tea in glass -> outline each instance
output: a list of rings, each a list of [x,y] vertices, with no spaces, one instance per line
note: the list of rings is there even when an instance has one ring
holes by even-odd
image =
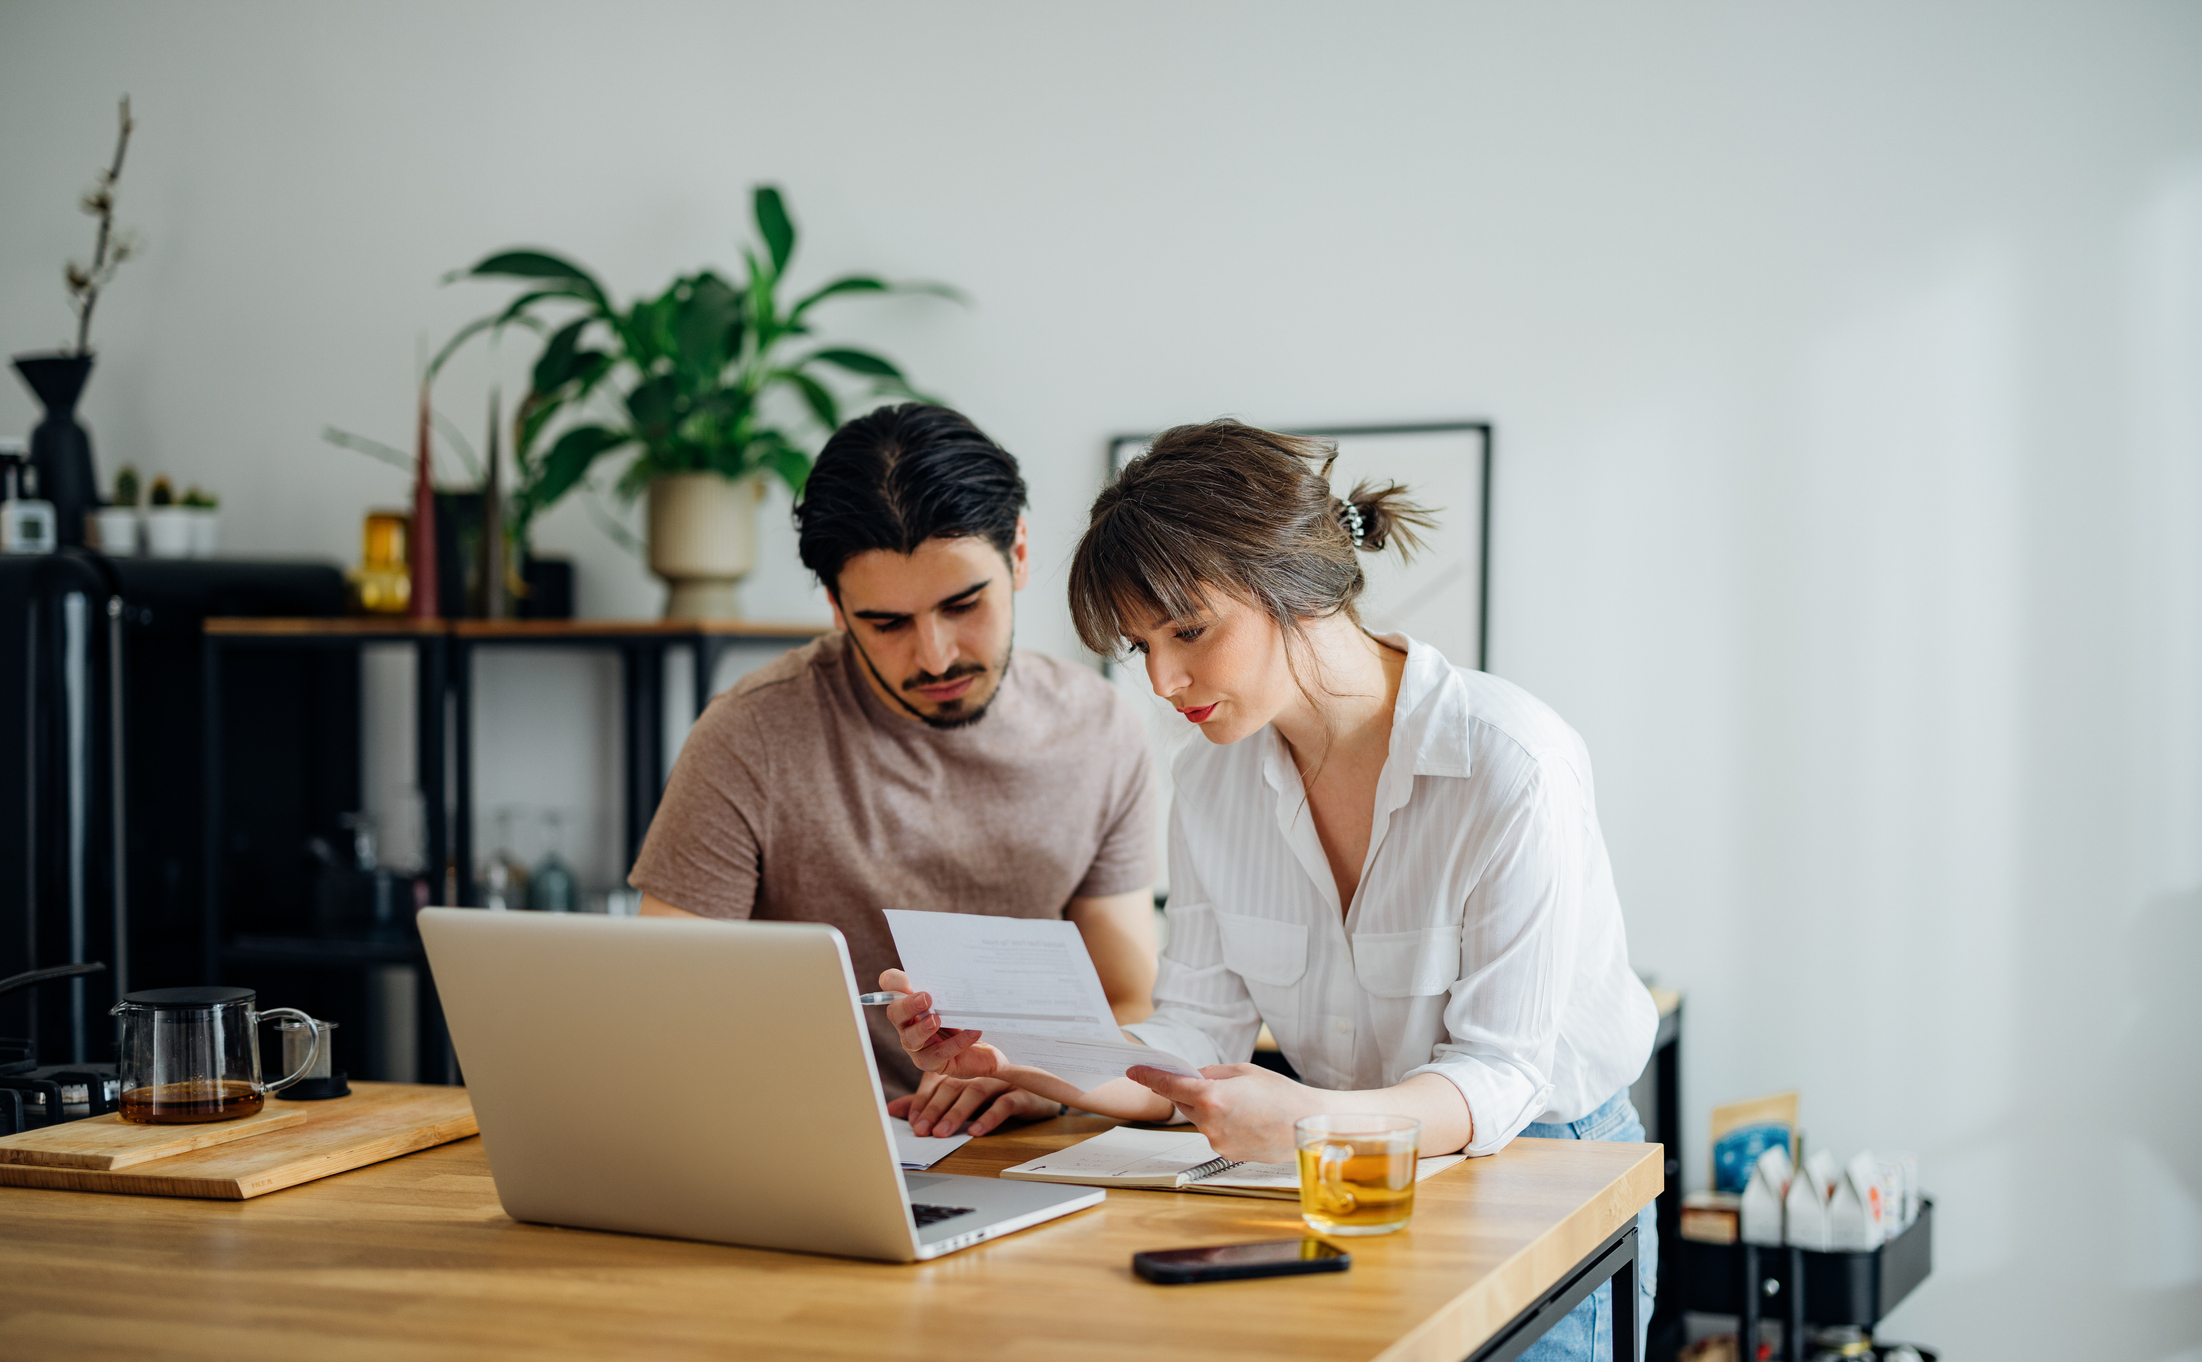
[[[1353,1236],[1389,1233],[1405,1227],[1413,1212],[1420,1123],[1407,1117],[1341,1115],[1304,1118],[1295,1124],[1303,1222],[1319,1234]]]

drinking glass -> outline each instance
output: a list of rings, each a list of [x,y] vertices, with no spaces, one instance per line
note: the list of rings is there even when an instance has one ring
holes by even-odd
[[[1302,1118],[1295,1125],[1303,1221],[1318,1234],[1348,1236],[1385,1234],[1404,1228],[1412,1215],[1416,1178],[1420,1122],[1405,1117],[1345,1114]]]

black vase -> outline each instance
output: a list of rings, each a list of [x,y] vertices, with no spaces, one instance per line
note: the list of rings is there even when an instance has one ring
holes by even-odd
[[[86,516],[99,502],[88,432],[75,419],[75,407],[94,363],[90,354],[56,353],[16,355],[12,363],[45,408],[46,415],[33,431],[30,444],[30,464],[37,472],[40,496],[54,505],[57,541],[63,546],[84,546]]]

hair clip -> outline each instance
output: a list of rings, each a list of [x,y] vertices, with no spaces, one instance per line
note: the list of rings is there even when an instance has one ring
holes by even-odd
[[[1365,531],[1363,518],[1358,508],[1349,500],[1342,500],[1340,516],[1349,532],[1353,547],[1358,550],[1363,547]]]

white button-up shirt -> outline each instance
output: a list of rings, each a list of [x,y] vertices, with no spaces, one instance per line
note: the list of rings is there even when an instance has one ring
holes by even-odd
[[[1273,728],[1226,747],[1194,742],[1174,764],[1167,941],[1155,989],[1156,1014],[1128,1031],[1199,1066],[1246,1061],[1264,1021],[1304,1082],[1329,1090],[1381,1089],[1423,1072],[1442,1074],[1462,1091],[1475,1122],[1470,1155],[1495,1153],[1528,1123],[1580,1120],[1633,1082],[1648,1060],[1657,1025],[1656,1006],[1629,966],[1622,918],[1595,809],[1590,762],[1582,739],[1549,708],[1510,682],[1451,665],[1431,647],[1394,635],[1383,641],[1407,651],[1386,761],[1378,781],[1369,847],[1350,912],[1343,912],[1292,755]]]

